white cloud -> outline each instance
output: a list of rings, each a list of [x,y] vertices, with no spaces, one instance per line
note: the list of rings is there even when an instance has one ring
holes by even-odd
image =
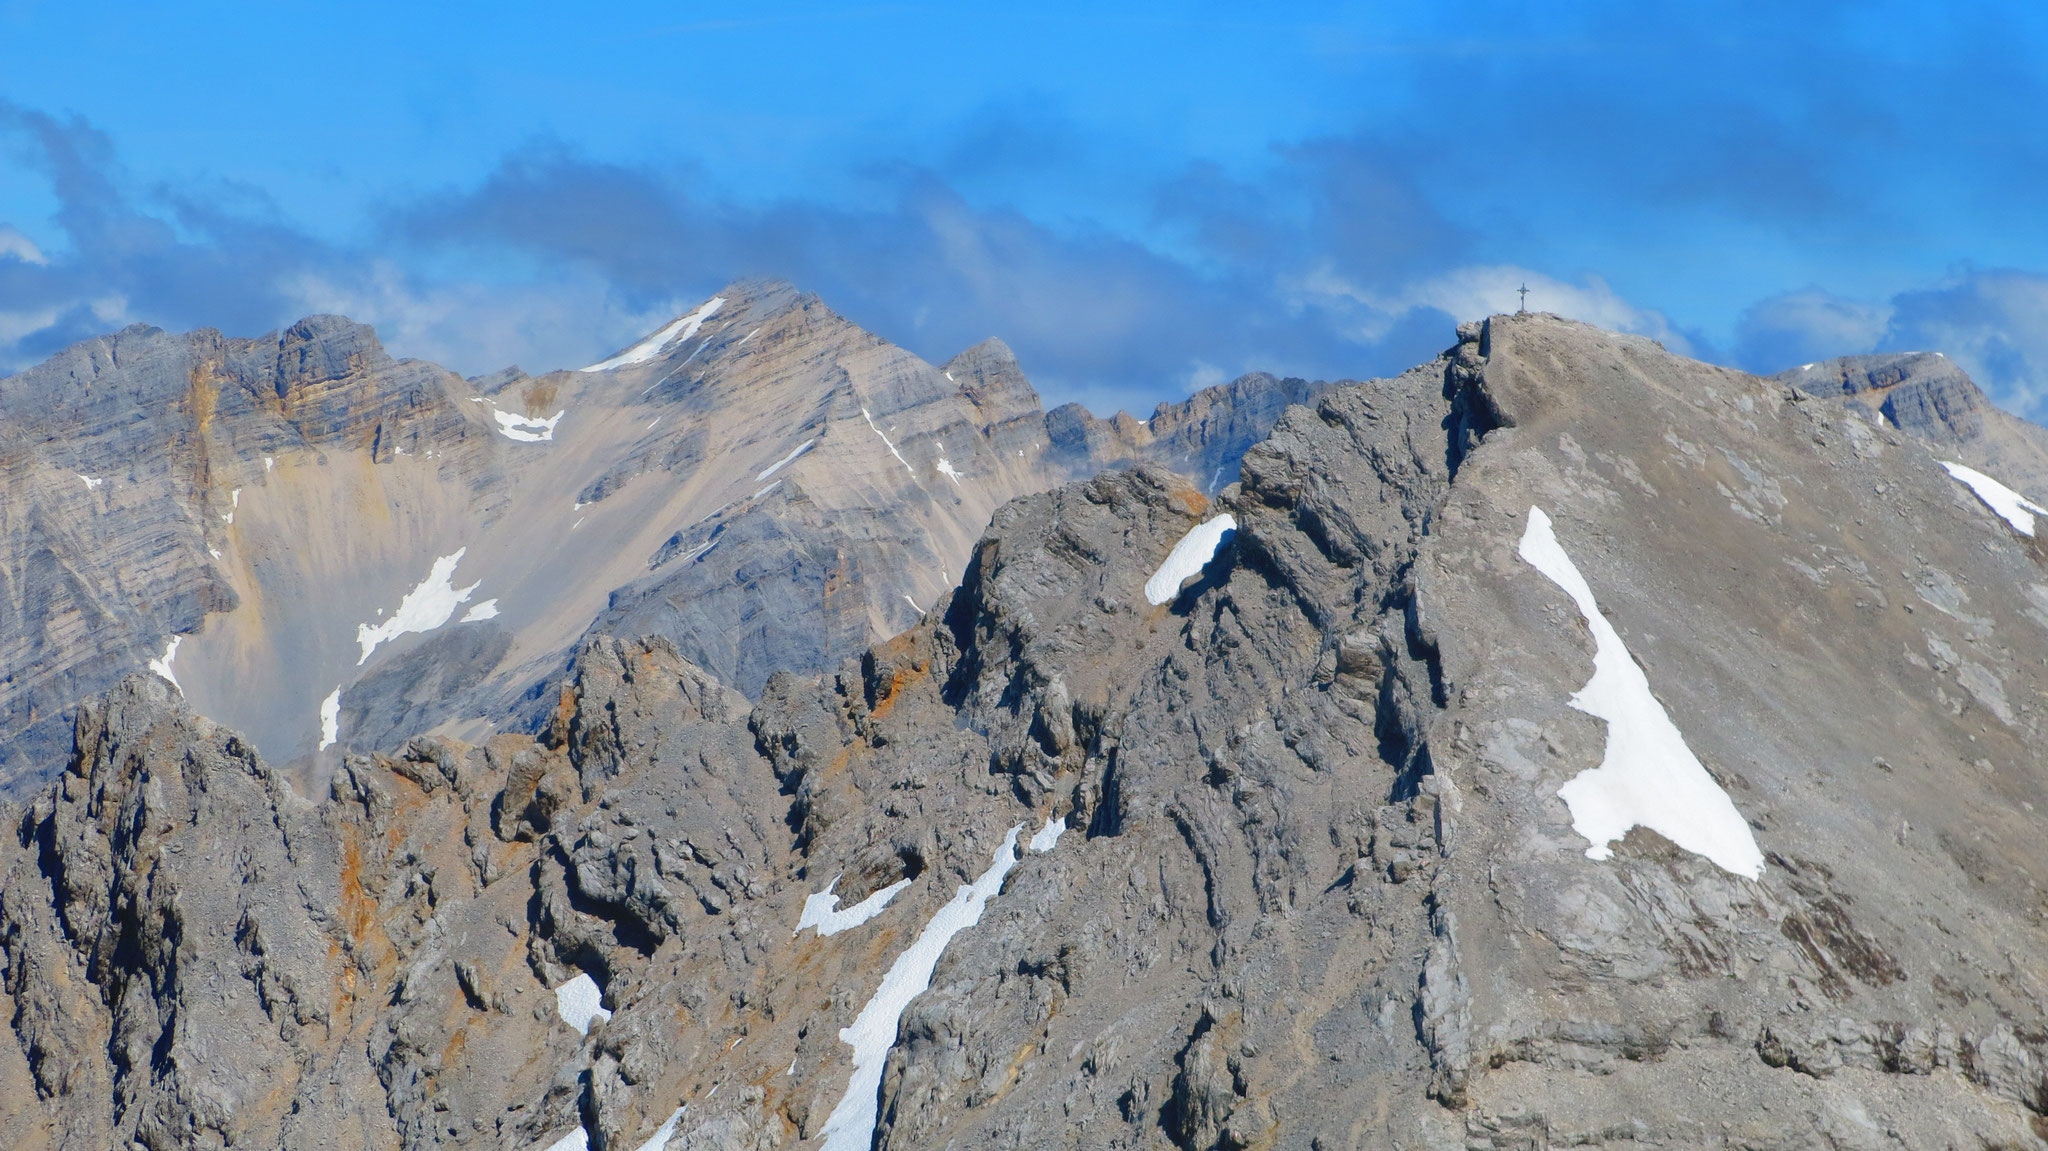
[[[532,374],[585,363],[640,336],[688,310],[696,301],[670,300],[645,310],[620,309],[609,283],[597,275],[570,271],[542,282],[506,283],[463,282],[423,283],[390,260],[374,260],[364,268],[298,273],[278,285],[297,313],[336,313],[375,327],[380,341],[395,355],[430,360],[471,376],[517,363]]]
[[[1845,349],[1873,346],[1883,337],[1890,323],[1894,309],[1889,303],[1872,303],[1841,298],[1818,289],[1807,289],[1778,297],[1768,303],[1769,320],[1776,327],[1800,332],[1809,339]]]
[[[0,259],[12,258],[31,265],[44,266],[49,262],[41,249],[25,235],[11,226],[0,224]]]
[[[56,322],[60,314],[60,308],[47,307],[37,311],[16,312],[0,311],[0,346],[11,344]],[[17,367],[27,366],[26,363],[16,363]]]
[[[1364,306],[1364,311],[1353,318],[1351,336],[1366,343],[1384,338],[1400,318],[1420,307],[1445,312],[1460,322],[1517,311],[1521,304],[1517,289],[1527,285],[1529,310],[1548,312],[1604,328],[1652,337],[1677,354],[1693,355],[1692,345],[1661,312],[1636,306],[1619,295],[1600,277],[1589,275],[1578,285],[1514,265],[1468,265],[1384,291],[1362,287],[1326,266],[1282,286],[1300,303],[1345,301]]]

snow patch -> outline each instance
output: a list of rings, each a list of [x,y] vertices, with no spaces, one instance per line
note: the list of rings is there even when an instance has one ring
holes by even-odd
[[[264,467],[266,474],[272,471],[274,467],[274,457],[268,456],[264,456]]]
[[[1600,609],[1587,582],[1557,540],[1548,515],[1533,505],[1517,554],[1569,595],[1595,638],[1594,675],[1569,701],[1572,707],[1607,722],[1607,739],[1601,766],[1582,771],[1558,791],[1573,813],[1573,829],[1590,841],[1586,856],[1600,861],[1612,857],[1611,844],[1636,826],[1649,827],[1683,849],[1704,856],[1728,872],[1756,880],[1761,874],[1764,860],[1740,811],[1692,753],[1678,729],[1652,693],[1645,674]]]
[[[587,1034],[592,1018],[608,1021],[613,1014],[600,1006],[602,993],[588,973],[579,972],[576,976],[555,989],[558,1011],[561,1018],[580,1033]]]
[[[102,486],[105,482],[103,478],[78,473],[77,476],[84,484],[87,490],[90,491]]]
[[[915,480],[915,472],[882,430],[875,422],[867,409],[862,407],[861,412],[871,428],[882,440],[891,453],[912,475]]]
[[[781,485],[782,480],[776,480],[755,491],[749,499],[758,500]]]
[[[580,369],[584,373],[606,371],[651,361],[672,345],[692,338],[706,320],[716,313],[726,301],[723,296],[710,299],[690,313],[673,321],[630,348],[611,358]]]
[[[825,890],[807,897],[793,936],[800,934],[806,927],[815,927],[819,936],[830,936],[863,923],[881,913],[895,896],[912,883],[907,877],[881,889],[851,907],[835,910],[840,898],[831,892],[839,877],[835,876]]]
[[[460,589],[453,587],[452,578],[457,564],[466,552],[466,547],[435,560],[428,576],[403,598],[398,608],[383,623],[373,626],[364,623],[358,626],[357,640],[361,648],[358,666],[363,664],[380,644],[409,633],[424,633],[444,625],[452,617],[457,606],[469,600],[481,581]]]
[[[1996,480],[1961,464],[1947,461],[1939,461],[1941,465],[1952,477],[1970,487],[1982,502],[2020,534],[2032,537],[2035,533],[2035,515],[2048,515],[2048,511]]]
[[[539,442],[552,440],[556,426],[566,413],[565,409],[557,412],[554,416],[545,418],[530,417],[502,411],[493,407],[492,413],[500,433],[509,439],[520,442]]]
[[[1062,816],[1048,821],[1046,825],[1033,835],[1029,842],[1029,849],[1036,853],[1045,853],[1054,850],[1060,837],[1067,829],[1066,817]]]
[[[958,486],[963,477],[961,473],[955,469],[948,458],[943,455],[939,457],[936,467],[938,471],[953,481]]]
[[[765,480],[785,466],[796,460],[811,448],[818,441],[815,438],[808,440],[784,457],[757,474],[755,478],[757,482]]]
[[[1192,529],[1179,541],[1145,585],[1145,594],[1149,603],[1160,606],[1174,599],[1185,580],[1201,571],[1212,560],[1229,533],[1234,533],[1237,525],[1233,515],[1226,513],[1208,520]]]
[[[910,606],[922,616],[923,610],[915,602],[910,595],[906,593],[902,596]]]
[[[231,495],[231,508],[239,509],[239,497],[242,489],[237,488],[232,490]]]
[[[910,1001],[927,989],[937,962],[952,939],[961,931],[977,923],[989,899],[996,894],[1017,860],[1016,845],[1022,823],[1009,829],[992,862],[973,884],[960,886],[953,899],[934,914],[911,946],[900,954],[854,1022],[839,1032],[840,1040],[854,1048],[853,1070],[847,1090],[824,1124],[821,1151],[867,1151],[872,1143],[878,1108],[878,1091],[887,1055],[895,1043],[900,1017]]]
[[[317,750],[325,750],[337,742],[341,687],[337,686],[322,702],[319,709],[319,715],[321,727],[321,737]]]
[[[650,1139],[643,1143],[636,1151],[664,1151],[673,1136],[675,1128],[687,1110],[687,1105],[677,1108]],[[586,1130],[580,1126],[547,1147],[543,1151],[589,1151],[589,1138]]]
[[[480,602],[472,606],[462,617],[460,622],[476,622],[496,618],[500,613],[497,598],[492,598]]]
[[[584,1128],[579,1126],[560,1139],[548,1146],[544,1151],[588,1151],[589,1145],[588,1135]]]
[[[680,1120],[687,1111],[687,1106],[679,1106],[655,1133],[635,1151],[665,1151]]]
[[[169,682],[182,693],[182,687],[174,675],[172,667],[176,653],[182,641],[182,636],[173,635],[169,640],[163,655],[159,658],[148,662],[148,668]]]

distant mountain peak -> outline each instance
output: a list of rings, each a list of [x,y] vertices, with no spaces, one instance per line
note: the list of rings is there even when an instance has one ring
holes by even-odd
[[[250,734],[274,761],[303,761],[328,740],[362,750],[441,723],[465,733],[536,722],[531,692],[558,677],[579,639],[593,628],[669,636],[686,656],[749,693],[777,669],[823,670],[870,641],[901,632],[955,586],[976,536],[1008,498],[1157,455],[1125,430],[1100,452],[1050,443],[1056,428],[1006,344],[986,340],[938,367],[861,328],[789,283],[759,280],[735,282],[590,368],[528,376],[514,367],[465,380],[429,362],[391,358],[369,325],[319,314],[250,340],[137,326],[74,346],[0,384],[5,433],[24,445],[23,474],[0,493],[0,523],[59,525],[42,552],[0,552],[0,580],[30,591],[0,611],[0,651],[23,651],[0,690],[0,788],[54,769],[75,700],[154,660],[173,670],[191,705]],[[1205,418],[1190,442],[1234,461],[1250,441],[1241,428]],[[409,611],[417,620],[365,655],[355,638]],[[53,641],[75,619],[97,620],[85,642]],[[465,588],[460,610],[425,610]]]

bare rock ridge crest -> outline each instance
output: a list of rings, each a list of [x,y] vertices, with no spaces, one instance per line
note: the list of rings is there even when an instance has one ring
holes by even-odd
[[[1287,404],[1329,386],[1255,375],[1159,409],[1151,421],[1099,420],[1072,404],[1048,415],[1008,348],[991,339],[938,366],[863,331],[787,284],[737,283],[633,347],[588,368],[529,378],[515,368],[467,381],[430,363],[390,358],[368,327],[326,315],[253,340],[137,327],[76,345],[0,385],[0,793],[28,794],[62,762],[75,702],[149,666],[175,681],[196,711],[241,730],[275,763],[319,762],[322,777],[345,751],[391,750],[424,731],[482,741],[491,731],[538,729],[569,657],[592,634],[667,635],[690,660],[751,696],[776,669],[820,671],[909,626],[954,584],[994,509],[1013,497],[1150,458],[1222,485]]]
[[[195,715],[159,676],[133,676],[79,709],[64,771],[6,818],[0,866],[0,1141],[14,1147],[819,1148],[848,1094],[857,1021],[901,959],[992,871],[996,883],[899,1008],[862,1147],[2027,1148],[2048,1140],[2048,932],[2042,901],[2048,557],[1940,468],[1922,442],[1836,398],[1672,356],[1654,343],[1534,314],[1465,326],[1445,355],[1396,378],[1334,388],[1284,412],[1217,493],[1150,461],[1006,501],[970,549],[961,579],[907,629],[820,673],[774,672],[752,702],[661,639],[585,638],[539,735],[431,736],[342,760],[325,794],[304,799],[236,732]],[[1564,791],[1614,754],[1617,725],[1573,704],[1606,652],[1569,593],[1524,555],[1534,509],[1710,786],[1725,795],[1764,859],[1752,876],[1638,823],[1593,859]],[[1236,528],[1164,604],[1143,589],[1179,540],[1224,513]],[[894,888],[872,915],[828,934],[799,926],[827,887],[846,909]],[[565,1021],[559,987],[597,986],[604,1014]]]

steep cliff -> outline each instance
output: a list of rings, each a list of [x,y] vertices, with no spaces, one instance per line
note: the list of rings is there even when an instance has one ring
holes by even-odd
[[[349,756],[320,803],[300,799],[232,733],[189,715],[160,682],[138,678],[80,713],[74,760],[0,840],[0,932],[14,1049],[0,1043],[0,1138],[19,1146],[714,1147],[2028,1147],[2048,1142],[2043,712],[2048,594],[2041,550],[1904,435],[1782,384],[1676,358],[1651,343],[1532,314],[1467,327],[1442,360],[1290,408],[1213,501],[1184,477],[1148,464],[1006,503],[973,549],[960,585],[910,629],[824,675],[774,674],[752,708],[665,642],[588,641],[541,737],[415,740],[398,756]]]
[[[252,341],[138,328],[78,345],[0,387],[0,787],[22,794],[61,767],[73,704],[131,672],[159,666],[200,713],[245,732],[271,760],[331,767],[340,749],[390,749],[429,729],[476,739],[541,722],[546,692],[586,634],[668,635],[687,657],[750,695],[777,669],[820,670],[908,627],[958,579],[974,540],[1006,499],[1147,457],[1145,450],[1052,451],[1040,400],[1006,347],[989,340],[940,368],[862,330],[785,284],[737,284],[628,349],[588,368],[529,378],[515,369],[467,382],[428,363],[392,360],[366,327],[322,316]],[[1191,463],[1234,462],[1279,410],[1223,389],[1162,411],[1200,415],[1169,441]]]

